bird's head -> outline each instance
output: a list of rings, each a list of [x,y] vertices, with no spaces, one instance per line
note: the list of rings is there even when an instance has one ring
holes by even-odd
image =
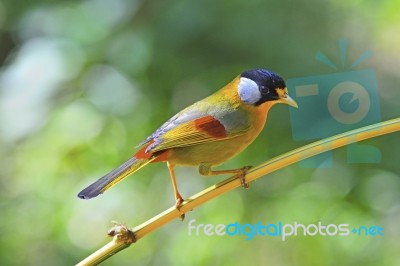
[[[279,103],[284,103],[297,108],[298,106],[296,102],[288,95],[288,91],[286,87],[285,81],[278,75],[270,71],[262,69],[256,69],[243,72],[240,76],[240,81],[238,85],[238,93],[241,99],[244,103],[253,105],[257,106],[269,101]]]

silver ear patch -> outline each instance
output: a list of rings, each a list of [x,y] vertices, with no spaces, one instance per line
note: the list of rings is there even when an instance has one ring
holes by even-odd
[[[238,86],[238,93],[242,101],[248,104],[254,104],[258,102],[261,98],[262,97],[258,87],[257,83],[252,80],[247,78],[241,77]]]

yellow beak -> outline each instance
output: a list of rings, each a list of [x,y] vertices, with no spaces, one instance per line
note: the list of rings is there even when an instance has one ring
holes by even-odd
[[[298,108],[298,106],[296,102],[287,94],[285,96],[279,99],[279,102],[282,103],[286,104],[293,107]]]

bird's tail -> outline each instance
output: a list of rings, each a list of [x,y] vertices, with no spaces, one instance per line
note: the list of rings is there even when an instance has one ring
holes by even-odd
[[[152,161],[151,159],[139,159],[135,157],[132,157],[121,165],[107,174],[102,177],[98,180],[81,191],[78,195],[79,198],[84,199],[89,199],[97,196],[116,184],[129,175],[135,172]]]

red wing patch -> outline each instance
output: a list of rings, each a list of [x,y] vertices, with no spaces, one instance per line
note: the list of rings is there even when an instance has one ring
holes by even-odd
[[[168,159],[169,151],[167,150],[154,153],[152,152],[146,152],[147,147],[153,143],[154,141],[155,140],[151,140],[148,144],[141,148],[134,156],[135,157],[138,159],[145,159],[150,160],[153,158],[152,162],[160,162],[165,161]],[[156,157],[155,159],[153,156],[153,155]]]
[[[138,159],[150,159],[152,157],[153,153],[151,152],[146,152],[146,148],[154,142],[154,140],[151,140],[149,143],[144,146],[138,151],[137,152],[134,156]]]
[[[194,120],[194,122],[196,129],[202,132],[204,132],[211,136],[215,138],[225,138],[227,135],[225,128],[221,122],[220,122],[211,116],[207,116]]]

